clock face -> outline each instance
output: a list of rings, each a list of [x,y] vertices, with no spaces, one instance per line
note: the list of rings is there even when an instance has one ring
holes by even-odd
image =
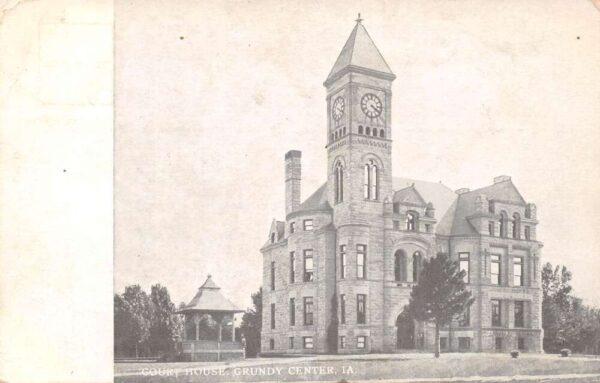
[[[345,106],[345,102],[343,97],[339,96],[335,100],[333,104],[332,111],[332,116],[334,120],[339,121],[343,115],[344,113]]]
[[[362,97],[361,102],[361,108],[364,114],[371,118],[375,118],[381,115],[382,109],[382,104],[379,98],[375,95],[371,93],[367,93]]]

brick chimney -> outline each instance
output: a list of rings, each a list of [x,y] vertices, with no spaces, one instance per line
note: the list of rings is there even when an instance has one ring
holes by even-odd
[[[286,215],[298,209],[300,204],[301,192],[301,151],[295,150],[290,150],[285,155],[285,195]]]

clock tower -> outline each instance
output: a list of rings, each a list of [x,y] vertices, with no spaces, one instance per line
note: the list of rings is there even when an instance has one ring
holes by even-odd
[[[391,175],[391,85],[395,77],[363,25],[359,15],[356,24],[324,83],[327,91],[327,112],[328,120],[327,139],[328,161],[328,198],[334,210],[334,222],[336,226],[347,223],[357,223],[369,218],[369,214],[381,215],[383,201],[392,194]]]

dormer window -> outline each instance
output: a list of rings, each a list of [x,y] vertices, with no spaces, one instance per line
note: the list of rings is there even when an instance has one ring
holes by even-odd
[[[275,243],[275,233],[271,233],[270,243],[271,241],[271,243]]]
[[[396,214],[400,213],[400,203],[398,202],[394,202],[393,205],[393,213]]]
[[[515,239],[520,239],[520,216],[518,213],[514,213],[513,216],[514,220],[512,228],[512,237]]]
[[[414,212],[409,212],[407,213],[406,222],[406,230],[409,231],[416,231],[417,225],[417,214]]]
[[[295,231],[295,222],[290,222],[289,227],[290,234],[293,234]]]

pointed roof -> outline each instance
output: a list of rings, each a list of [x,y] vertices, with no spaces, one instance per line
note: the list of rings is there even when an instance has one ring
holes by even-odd
[[[393,80],[395,77],[385,60],[377,48],[359,19],[356,24],[338,57],[325,82],[326,84],[334,80],[351,69],[360,70],[367,70],[369,74],[376,75]]]
[[[220,289],[212,279],[212,277],[209,273],[206,280],[192,300],[183,308],[178,311],[178,313],[201,312],[224,312],[229,313],[242,312],[244,311],[240,309],[220,293]]]

